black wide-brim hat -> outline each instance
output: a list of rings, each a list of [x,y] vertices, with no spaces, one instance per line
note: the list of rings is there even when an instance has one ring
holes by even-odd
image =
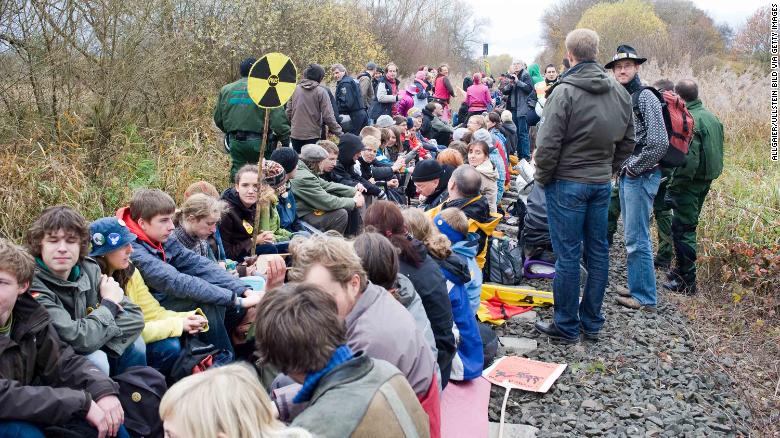
[[[616,62],[620,60],[629,59],[635,61],[639,66],[647,60],[647,59],[639,56],[634,48],[628,45],[621,45],[617,48],[616,52],[611,61],[604,65],[604,69],[611,69]]]

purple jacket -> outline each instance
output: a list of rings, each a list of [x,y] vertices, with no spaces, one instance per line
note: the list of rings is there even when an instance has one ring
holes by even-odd
[[[388,291],[379,286],[370,283],[346,318],[347,336],[347,344],[354,351],[363,351],[369,357],[385,360],[398,368],[406,377],[418,397],[425,395],[433,381],[436,361],[422,333],[417,328],[413,317]]]

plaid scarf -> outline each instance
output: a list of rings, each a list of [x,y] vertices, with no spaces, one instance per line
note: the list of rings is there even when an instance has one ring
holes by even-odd
[[[354,354],[348,346],[345,344],[338,347],[333,353],[329,361],[324,368],[318,371],[308,373],[300,390],[293,399],[293,403],[299,403],[308,402],[311,398],[322,377],[339,365],[348,361],[353,358]]]

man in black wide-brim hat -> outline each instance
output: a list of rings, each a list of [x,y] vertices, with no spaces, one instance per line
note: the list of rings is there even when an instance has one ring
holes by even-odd
[[[636,146],[633,153],[624,163],[619,174],[619,205],[624,217],[624,235],[627,254],[628,288],[624,295],[617,298],[619,304],[634,309],[644,308],[648,310],[654,310],[657,303],[657,295],[652,246],[650,235],[650,221],[654,199],[659,187],[661,176],[659,162],[664,156],[669,146],[668,136],[663,117],[661,102],[653,93],[642,86],[638,73],[641,65],[647,59],[639,56],[634,48],[628,45],[619,45],[611,61],[605,65],[605,69],[611,69],[615,78],[631,94],[634,105],[634,123],[636,135]],[[610,213],[614,212],[617,206],[611,206]],[[634,93],[639,93],[638,98],[634,98]],[[611,215],[616,222],[616,214]]]

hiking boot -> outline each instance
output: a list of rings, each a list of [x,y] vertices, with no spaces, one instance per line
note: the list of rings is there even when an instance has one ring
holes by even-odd
[[[668,282],[663,284],[663,288],[672,292],[679,293],[685,295],[695,295],[697,291],[695,282],[688,283],[679,278],[675,278]]]
[[[676,279],[680,277],[676,268],[668,270],[666,274],[667,281],[671,281]]]
[[[629,290],[625,287],[619,285],[615,287],[615,291],[619,296],[624,297],[631,297],[631,294]]]
[[[653,313],[657,311],[655,306],[649,306],[641,304],[639,301],[632,297],[625,297],[621,296],[616,298],[616,302],[621,305],[628,308],[636,310],[642,310]]]
[[[541,321],[537,321],[534,325],[535,329],[539,332],[547,336],[553,340],[558,341],[562,343],[571,344],[577,343],[579,339],[570,337],[561,332],[554,323],[555,322],[547,323]]]

